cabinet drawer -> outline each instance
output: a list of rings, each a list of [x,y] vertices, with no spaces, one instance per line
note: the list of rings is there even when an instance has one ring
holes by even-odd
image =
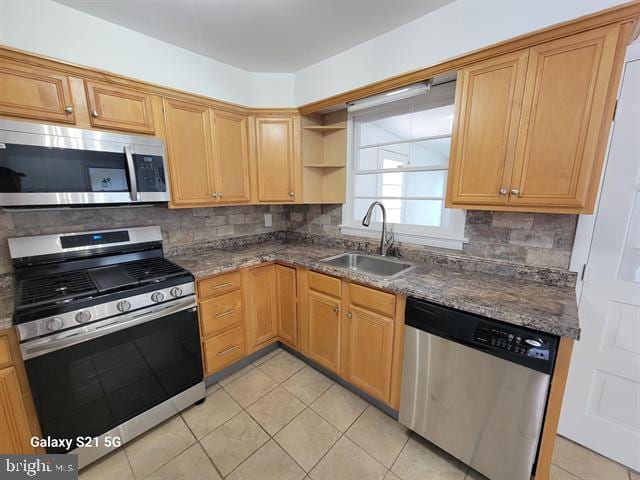
[[[206,373],[210,374],[215,372],[241,358],[245,355],[244,328],[240,326],[225,333],[213,337],[203,342],[203,351],[205,362]]]
[[[206,298],[223,294],[240,288],[241,284],[240,273],[236,271],[226,274],[220,275],[200,281],[198,283],[198,297],[202,300]]]
[[[333,296],[339,298],[341,297],[341,280],[337,278],[315,272],[308,272],[307,280],[308,282],[308,287],[313,290]]]
[[[359,285],[355,284],[349,284],[349,299],[350,303],[360,306],[367,310],[376,312],[391,317],[395,314],[395,295]]]
[[[242,309],[241,294],[240,289],[236,291],[221,295],[199,303],[202,330],[202,334],[204,338],[242,322]]]

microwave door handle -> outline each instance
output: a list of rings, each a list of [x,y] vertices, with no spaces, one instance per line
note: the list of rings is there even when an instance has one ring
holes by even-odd
[[[129,173],[130,183],[130,196],[132,201],[139,201],[139,196],[138,192],[136,175],[131,148],[131,145],[124,145],[124,151],[127,163]]]

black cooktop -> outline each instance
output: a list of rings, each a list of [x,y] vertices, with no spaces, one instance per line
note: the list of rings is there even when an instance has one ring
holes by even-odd
[[[28,278],[18,281],[16,292],[16,310],[27,310],[50,306],[58,306],[71,303],[81,299],[96,297],[109,293],[137,288],[143,286],[160,283],[174,277],[184,276],[188,272],[163,257],[152,257],[129,262]]]

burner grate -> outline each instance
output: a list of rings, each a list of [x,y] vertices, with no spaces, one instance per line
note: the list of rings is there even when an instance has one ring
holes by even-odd
[[[17,307],[23,307],[27,306],[32,307],[52,303],[63,303],[70,300],[89,296],[97,293],[95,286],[85,271],[76,271],[68,273],[55,275],[24,280],[19,283],[17,291]]]
[[[158,282],[171,277],[182,275],[185,273],[185,270],[166,259],[162,257],[153,258],[126,263],[121,265],[126,272],[141,283]]]

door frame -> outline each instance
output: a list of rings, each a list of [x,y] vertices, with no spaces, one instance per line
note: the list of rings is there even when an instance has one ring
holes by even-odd
[[[579,306],[582,298],[583,281],[589,261],[590,251],[600,204],[600,197],[609,159],[611,145],[611,141],[615,128],[615,116],[612,120],[613,125],[610,130],[602,171],[598,186],[598,190],[593,214],[587,215],[579,215],[570,262],[569,270],[578,274],[576,282],[576,295],[577,303]],[[624,62],[623,71],[615,99],[619,99],[623,81],[624,81],[624,70],[627,63],[640,60],[640,39],[636,39],[628,46]]]

